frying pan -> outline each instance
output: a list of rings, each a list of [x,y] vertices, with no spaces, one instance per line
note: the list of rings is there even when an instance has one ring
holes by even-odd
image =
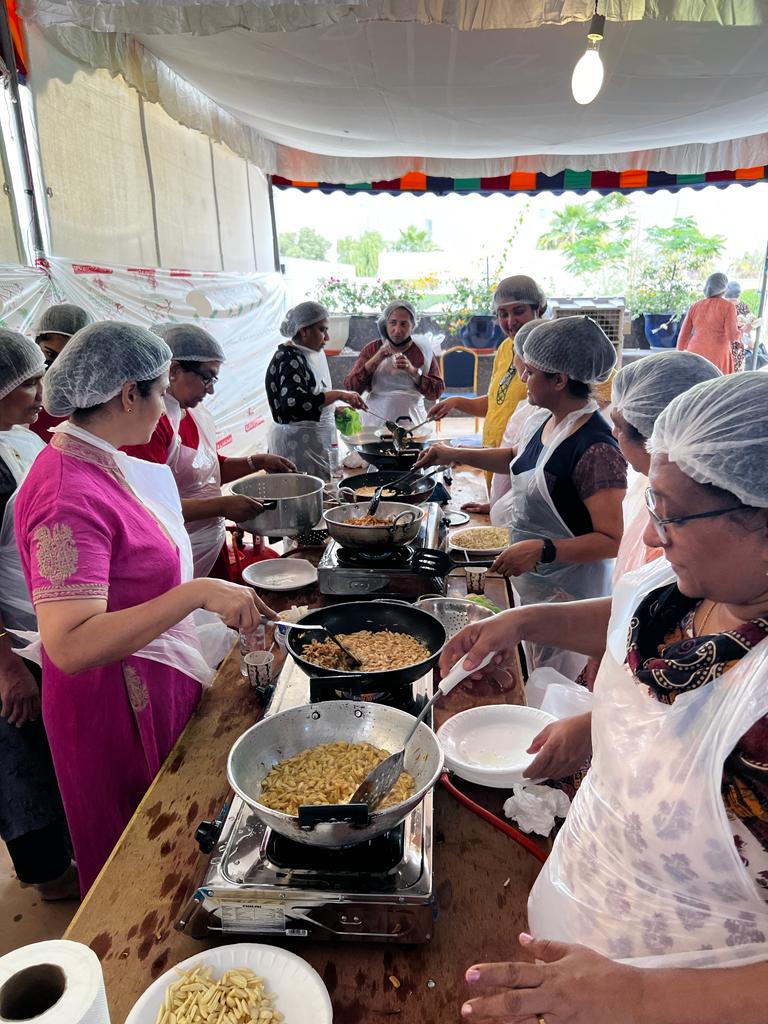
[[[399,486],[395,488],[396,493],[391,499],[386,497],[382,500],[392,500],[408,504],[417,505],[427,502],[434,491],[435,483],[432,478],[419,478],[402,490]],[[348,477],[340,481],[338,490],[348,489],[356,493],[360,488],[371,487],[377,487],[383,484],[386,488],[388,481],[397,479],[403,473],[395,470],[383,470],[379,472],[363,474]],[[359,497],[358,501],[369,500]]]
[[[326,526],[332,538],[346,548],[372,550],[402,546],[413,541],[418,534],[425,516],[424,510],[407,504],[389,501],[381,502],[376,515],[383,519],[392,519],[388,525],[377,526],[349,525],[347,521],[355,518],[364,517],[367,513],[370,501],[366,499],[356,504],[345,504],[324,513]]]
[[[396,469],[402,472],[412,467],[422,450],[428,446],[426,442],[410,441],[406,449],[398,453],[395,452],[392,439],[375,443],[357,444],[353,446],[364,461],[381,469]]]

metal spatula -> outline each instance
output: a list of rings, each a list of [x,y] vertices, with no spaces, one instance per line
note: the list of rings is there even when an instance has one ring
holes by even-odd
[[[432,698],[428,702],[415,720],[413,725],[406,737],[401,750],[389,756],[372,770],[350,798],[349,803],[366,803],[370,811],[374,810],[394,786],[403,770],[405,753],[408,744],[419,726],[441,695],[446,695],[465,678],[481,670],[495,657],[495,651],[487,655],[480,665],[470,670],[464,669],[464,659],[455,665],[440,683]]]
[[[362,662],[349,650],[341,643],[336,634],[331,631],[328,627],[321,625],[294,623],[287,622],[282,620],[271,620],[263,615],[262,620],[265,624],[276,626],[281,626],[287,629],[297,629],[311,631],[322,631],[335,643],[350,661],[354,668],[358,668],[362,666]]]

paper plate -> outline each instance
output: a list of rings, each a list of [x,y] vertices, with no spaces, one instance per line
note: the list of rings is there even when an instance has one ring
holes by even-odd
[[[487,527],[465,526],[450,533],[448,539],[448,546],[449,550],[457,551],[469,556],[469,559],[477,558],[486,559],[490,557],[494,557],[504,551],[509,545],[509,540],[503,546],[492,546],[481,548],[465,548],[462,544],[462,536],[467,530],[480,531],[505,529],[500,527]]]
[[[506,788],[523,781],[523,772],[534,758],[526,751],[537,734],[547,725],[557,721],[554,717],[536,708],[502,704],[473,707],[446,720],[436,734],[443,749],[446,767],[466,781],[494,788]]]
[[[331,1001],[326,988],[318,973],[305,960],[290,952],[273,946],[250,943],[239,943],[205,950],[176,965],[182,972],[203,964],[211,968],[216,978],[228,970],[247,967],[264,980],[268,991],[274,996],[274,1006],[283,1016],[285,1024],[332,1024],[333,1012]],[[162,1004],[167,987],[178,978],[176,968],[172,968],[160,977],[144,992],[128,1015],[125,1024],[155,1024],[158,1011]]]
[[[271,591],[287,591],[296,590],[311,585],[318,580],[317,568],[306,559],[287,559],[269,559],[251,564],[244,569],[242,575],[245,582],[252,586]]]

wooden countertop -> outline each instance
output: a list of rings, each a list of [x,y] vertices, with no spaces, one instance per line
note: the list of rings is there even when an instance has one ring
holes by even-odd
[[[174,930],[174,924],[205,863],[193,836],[199,821],[215,817],[228,793],[225,768],[227,753],[237,737],[263,713],[240,673],[237,654],[230,654],[143,800],[64,936],[90,946],[102,960],[112,1024],[122,1024],[137,998],[156,977],[177,962],[220,940],[197,941]],[[335,1024],[362,1024],[392,1018],[404,1024],[437,1024],[457,1019],[464,992],[463,973],[471,962],[505,959],[516,949],[515,934],[524,927],[527,895],[539,869],[538,862],[498,831],[459,804],[439,785],[435,794],[435,878],[440,909],[432,941],[422,946],[303,943],[299,940],[279,942],[308,960],[322,976],[332,997]],[[482,701],[518,703],[523,693],[517,664],[493,681]],[[441,719],[478,699],[459,687],[447,698]],[[466,786],[471,795],[498,813],[503,794]],[[506,582],[494,577],[488,581],[488,597],[506,607]],[[449,593],[464,593],[462,571],[449,578]],[[399,979],[400,987],[393,986],[389,977]]]

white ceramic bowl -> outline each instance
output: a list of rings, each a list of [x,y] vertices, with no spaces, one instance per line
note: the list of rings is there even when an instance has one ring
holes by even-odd
[[[523,773],[534,758],[526,752],[536,735],[547,725],[557,721],[554,717],[538,709],[525,706],[500,704],[474,707],[455,715],[443,724],[437,732],[438,739],[443,749],[446,767],[460,777],[470,782],[494,788],[508,788],[523,781]]]
[[[306,961],[291,952],[272,946],[253,943],[236,943],[202,951],[176,965],[179,970],[184,971],[203,965],[211,968],[215,977],[219,977],[228,970],[247,967],[264,980],[268,991],[274,996],[274,1008],[283,1014],[285,1024],[332,1024],[333,1012],[331,1001],[321,977]],[[168,986],[178,979],[177,968],[172,968],[157,979],[141,996],[128,1015],[125,1024],[154,1024]]]
[[[292,558],[277,559],[273,558],[250,564],[244,569],[242,575],[245,582],[254,587],[272,591],[287,591],[296,590],[310,585],[317,581],[318,576],[316,567],[306,559]]]

